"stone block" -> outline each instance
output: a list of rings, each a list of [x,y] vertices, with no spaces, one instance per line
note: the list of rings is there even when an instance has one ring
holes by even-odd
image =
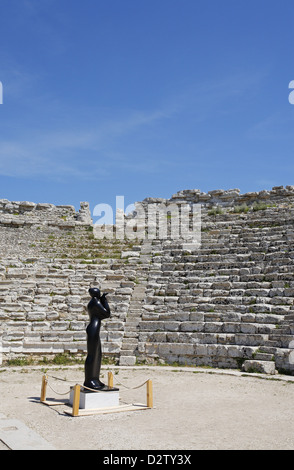
[[[52,204],[48,203],[38,203],[36,206],[36,210],[41,210],[39,211],[43,210],[45,211],[48,210],[53,210],[54,207],[56,207]]]
[[[194,322],[191,321],[187,322],[182,322],[180,326],[180,331],[186,332],[184,331],[195,332],[199,332],[204,331],[205,325],[205,323],[203,322]]]
[[[208,346],[205,344],[196,344],[198,345],[194,345],[194,354],[198,356],[206,356],[207,354],[207,350]]]
[[[270,375],[274,375],[275,373],[275,363],[272,361],[267,361],[249,360],[245,360],[242,366],[242,369],[246,372],[254,372],[266,374]]]
[[[3,338],[4,341],[16,342],[22,340],[24,337],[24,332],[20,332],[14,331],[16,332],[12,332],[4,333],[2,338]]]
[[[54,330],[64,331],[69,329],[70,323],[66,321],[52,321],[50,325],[51,325],[51,329]]]
[[[116,354],[120,352],[121,348],[121,342],[104,342],[102,346],[103,353],[112,354]]]
[[[49,321],[51,321],[58,320],[60,316],[58,312],[54,311],[50,312],[49,311],[46,315],[46,319]]]
[[[46,331],[50,330],[51,325],[50,322],[46,321],[33,321],[32,324],[32,331]]]
[[[204,320],[204,314],[199,312],[191,312],[190,315],[190,321],[195,322],[203,322]]]
[[[222,331],[225,333],[239,333],[240,331],[240,324],[236,322],[231,322],[233,323],[228,322],[224,322],[223,325]]]
[[[28,313],[26,316],[27,321],[37,321],[44,320],[46,319],[46,315],[45,312],[30,312],[32,313]]]
[[[70,324],[69,328],[72,330],[85,330],[86,328],[86,323],[83,321],[71,321]]]
[[[204,330],[205,332],[209,332],[213,333],[222,332],[223,323],[221,322],[206,322],[204,326]]]
[[[16,322],[18,320],[25,320],[26,318],[26,313],[24,312],[7,312],[7,314],[6,319],[13,320],[11,321]],[[2,314],[1,315],[2,317]]]
[[[124,329],[124,322],[120,321],[109,321],[106,323],[105,321],[104,325],[106,329],[110,331],[110,330],[114,330],[123,331]]]
[[[167,321],[163,322],[164,331],[178,331],[180,327],[181,322],[171,321]]]
[[[168,345],[169,347],[169,352],[173,353],[171,354],[184,355],[193,355],[194,353],[194,346],[193,344],[185,343],[174,343]],[[161,353],[161,346],[159,346],[159,353]]]
[[[212,284],[212,289],[221,290],[230,290],[231,288],[231,282],[227,282],[223,281],[225,282],[216,282]]]
[[[31,353],[42,354],[42,353],[47,354],[53,353],[53,351],[54,343],[46,342],[41,341],[43,342],[29,343],[24,343],[23,346],[23,352],[27,353]],[[63,347],[61,343],[59,346],[59,351],[57,352],[63,352]]]
[[[207,355],[210,356],[217,356],[218,354],[218,345],[216,344],[209,344],[211,345],[207,345]]]
[[[113,342],[118,342],[122,341],[122,340],[124,336],[124,332],[122,331],[109,331],[108,336],[108,341]]]
[[[241,323],[240,326],[240,332],[246,334],[253,334],[258,333],[258,326],[254,324],[248,323]]]
[[[121,255],[122,258],[137,257],[137,259],[140,255],[141,254],[137,251],[124,251],[126,252],[122,252]]]
[[[164,328],[164,322],[160,321],[141,321],[139,324],[140,329],[147,331],[157,331],[155,330],[162,331]]]
[[[116,294],[118,295],[122,294],[120,295],[131,295],[133,291],[134,290],[130,287],[120,287],[122,288],[117,288],[116,290]]]
[[[217,356],[220,358],[226,358],[228,355],[228,346],[224,345],[222,345],[218,344],[217,347]]]
[[[136,357],[134,356],[120,356],[119,363],[122,366],[134,366],[136,363]]]
[[[235,358],[239,358],[243,357],[243,351],[242,347],[234,346],[228,346],[228,357]]]

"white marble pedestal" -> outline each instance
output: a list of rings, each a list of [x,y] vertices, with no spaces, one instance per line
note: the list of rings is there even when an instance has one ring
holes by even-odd
[[[92,409],[106,408],[115,407],[119,406],[119,390],[100,391],[94,392],[88,391],[81,389],[80,393],[80,397],[79,408],[87,410]],[[70,400],[69,398],[70,405],[73,405],[74,391],[71,387],[70,394]]]

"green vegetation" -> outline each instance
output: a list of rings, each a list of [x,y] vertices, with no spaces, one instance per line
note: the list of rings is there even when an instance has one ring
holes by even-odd
[[[266,209],[270,207],[274,207],[273,205],[264,203],[259,203],[255,202],[252,206],[252,210],[255,211],[265,210]]]
[[[250,209],[245,203],[240,205],[235,206],[233,212],[236,213],[247,213]]]
[[[31,356],[14,358],[5,361],[5,366],[18,367],[31,366],[36,365],[53,366],[51,365],[62,366],[77,365],[84,364],[86,356],[86,353],[71,354],[67,352],[49,356],[44,356],[41,358],[35,358]],[[102,359],[102,365],[115,365],[117,362],[114,357],[110,357],[104,356]]]
[[[211,216],[220,215],[224,213],[223,209],[221,207],[217,206],[218,207],[215,207],[208,211],[208,215]]]
[[[6,365],[11,366],[25,366],[32,365],[33,363],[33,359],[29,357],[28,358],[24,357],[18,357],[20,358],[11,359],[6,361]]]

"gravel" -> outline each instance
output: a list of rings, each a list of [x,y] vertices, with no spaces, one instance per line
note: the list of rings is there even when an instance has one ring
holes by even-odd
[[[153,387],[154,405],[152,409],[97,415],[73,417],[66,414],[64,410],[70,410],[69,406],[65,404],[49,407],[39,402],[43,369],[36,367],[0,367],[0,413],[11,419],[18,419],[45,439],[57,449],[64,450],[72,449],[79,450],[178,450],[257,449],[294,450],[294,377],[276,375],[272,377],[256,374],[243,374],[237,371],[171,367],[103,367],[104,382],[107,382],[107,373],[110,369],[114,375],[114,385],[119,387],[121,403],[146,403],[146,385],[136,388],[148,379],[152,379]],[[83,367],[70,367],[48,368],[49,384],[47,391],[47,398],[67,400],[70,386],[83,382]],[[5,443],[1,443],[0,448],[5,449]]]

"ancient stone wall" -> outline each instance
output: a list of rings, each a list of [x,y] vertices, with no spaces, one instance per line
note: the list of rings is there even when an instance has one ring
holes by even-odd
[[[168,201],[171,202],[177,202],[200,203],[205,207],[209,208],[213,206],[232,207],[244,204],[251,205],[259,203],[276,204],[285,203],[294,198],[294,186],[289,185],[284,188],[283,186],[276,186],[271,189],[273,190],[265,190],[240,194],[240,189],[221,190],[223,189],[209,191],[206,193],[198,189],[192,190],[182,190],[173,195]],[[144,200],[149,203],[152,202],[153,198],[148,198]]]
[[[86,335],[85,331],[88,321],[86,307],[89,300],[88,290],[90,286],[98,286],[107,290],[111,299],[112,309],[111,321],[103,322],[102,335],[105,354],[118,357],[124,333],[124,323],[129,306],[131,294],[137,278],[136,272],[132,267],[132,261],[128,261],[128,250],[138,253],[133,243],[102,240],[96,240],[93,235],[93,227],[88,203],[81,203],[80,211],[76,212],[73,206],[55,206],[51,204],[37,204],[26,202],[13,202],[2,200],[0,207],[0,323],[2,360],[8,360],[17,357],[37,356],[41,358],[63,353],[84,355],[86,350]]]
[[[276,369],[292,373],[294,369],[294,277],[293,273],[294,207],[294,185],[241,195],[239,190],[201,192],[197,190],[180,191],[168,200],[148,198],[141,203],[143,208],[158,204],[201,204],[201,246],[187,246],[186,240],[148,238],[148,233],[142,239],[95,239],[89,207],[84,203],[77,214],[72,206],[58,206],[0,201],[0,317],[4,360],[15,357],[30,355],[42,357],[66,352],[85,355],[86,347],[85,329],[88,321],[86,306],[89,300],[88,287],[96,285],[108,292],[112,315],[110,319],[103,322],[102,337],[104,354],[116,358],[120,364],[132,365],[138,362],[161,362],[257,370],[274,373]],[[133,215],[124,219],[129,222]]]
[[[46,203],[37,203],[26,201],[10,201],[6,199],[0,199],[0,221],[1,225],[9,225],[18,227],[20,226],[47,225],[64,227],[64,228],[77,225],[78,224],[91,224],[92,220],[88,202],[81,202],[80,210],[76,213],[74,206],[68,205],[57,205]]]

